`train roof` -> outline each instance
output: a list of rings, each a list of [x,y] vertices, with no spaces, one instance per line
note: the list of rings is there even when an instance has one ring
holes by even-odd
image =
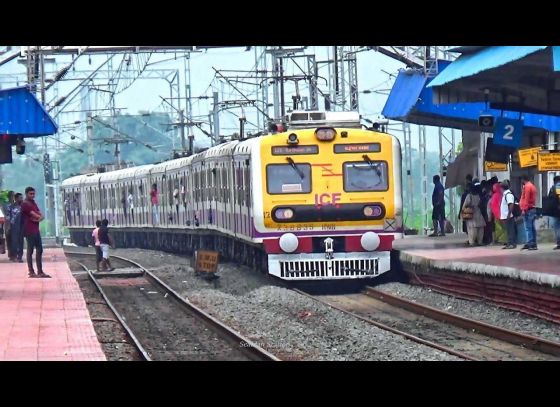
[[[113,171],[102,173],[93,173],[72,177],[65,180],[61,183],[61,187],[76,187],[94,184],[100,182],[113,182],[126,180],[144,176],[150,173],[160,173],[184,167],[193,163],[200,162],[206,159],[225,157],[242,154],[249,154],[254,145],[258,144],[262,138],[267,136],[262,136],[241,141],[237,140],[233,140],[210,148],[202,152],[188,157],[184,157],[155,164],[150,164]]]
[[[242,154],[249,154],[251,150],[255,145],[259,144],[264,136],[260,136],[260,137],[251,138],[243,141],[236,145],[235,148],[235,155]]]
[[[91,178],[100,175],[96,173],[90,173],[88,174],[80,175],[72,177],[66,179],[61,183],[61,187],[77,187],[83,185],[85,181],[86,181]],[[98,177],[95,178],[98,179]]]
[[[118,181],[135,177],[138,172],[143,169],[149,169],[154,165],[148,164],[144,165],[135,167],[131,167],[114,171],[106,172],[100,174],[100,182],[107,182]]]
[[[237,139],[232,141],[226,142],[210,148],[193,156],[193,163],[199,162],[209,158],[218,158],[224,156],[232,155],[235,147],[239,142]]]
[[[166,161],[164,162],[163,162],[156,164],[153,165],[150,171],[151,174],[160,173],[162,173],[166,171],[166,167],[168,164],[168,162]]]
[[[183,157],[169,161],[166,161],[166,170],[171,170],[183,167],[189,165],[189,163],[193,160],[193,156],[188,156],[190,157]]]
[[[360,119],[360,115],[357,111],[344,112],[322,111],[294,111],[286,114],[286,120],[288,123],[288,129],[299,129],[316,128],[322,126],[336,127],[353,128],[361,128]]]

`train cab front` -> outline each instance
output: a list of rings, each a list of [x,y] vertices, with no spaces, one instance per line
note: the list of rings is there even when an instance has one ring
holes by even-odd
[[[373,278],[390,270],[390,253],[393,239],[402,237],[402,219],[400,215],[400,149],[396,157],[393,137],[387,134],[351,127],[318,126],[314,128],[297,129],[264,138],[261,144],[263,213],[261,234],[268,257],[269,273],[285,280],[346,279]]]

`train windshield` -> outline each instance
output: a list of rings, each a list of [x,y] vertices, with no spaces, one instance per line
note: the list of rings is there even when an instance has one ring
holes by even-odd
[[[311,168],[310,164],[297,164],[292,162],[289,164],[271,164],[267,166],[267,190],[269,194],[311,193]]]
[[[369,161],[351,162],[344,163],[344,190],[347,192],[374,191],[384,191],[388,189],[387,162],[374,161],[368,160]]]

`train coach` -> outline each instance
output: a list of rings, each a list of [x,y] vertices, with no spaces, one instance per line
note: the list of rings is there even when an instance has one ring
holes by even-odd
[[[199,249],[216,250],[229,259],[268,271],[272,275],[288,280],[349,279],[377,277],[391,269],[390,255],[393,239],[402,238],[401,151],[398,139],[388,133],[361,128],[359,114],[350,112],[306,112],[291,112],[286,131],[241,141],[237,140],[224,143],[192,156],[150,165],[97,174],[88,174],[66,179],[61,186],[65,212],[65,222],[75,243],[86,246],[91,240],[91,231],[96,219],[108,218],[118,246],[156,249],[188,254]]]

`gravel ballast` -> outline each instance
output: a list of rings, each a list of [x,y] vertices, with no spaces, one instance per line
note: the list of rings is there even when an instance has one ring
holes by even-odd
[[[218,271],[219,279],[216,284],[197,277],[191,267],[189,258],[160,252],[134,249],[120,249],[113,253],[138,262],[153,272],[183,296],[220,320],[238,330],[251,340],[285,360],[460,360],[453,356],[386,331],[285,288],[267,276],[232,263],[220,264]],[[68,248],[74,252],[83,248]]]
[[[467,300],[435,292],[428,288],[418,286],[399,283],[388,283],[374,287],[379,290],[427,305],[448,312],[461,316],[484,322],[507,329],[531,335],[556,342],[560,341],[560,325],[553,323],[515,311],[511,311],[485,302]]]

